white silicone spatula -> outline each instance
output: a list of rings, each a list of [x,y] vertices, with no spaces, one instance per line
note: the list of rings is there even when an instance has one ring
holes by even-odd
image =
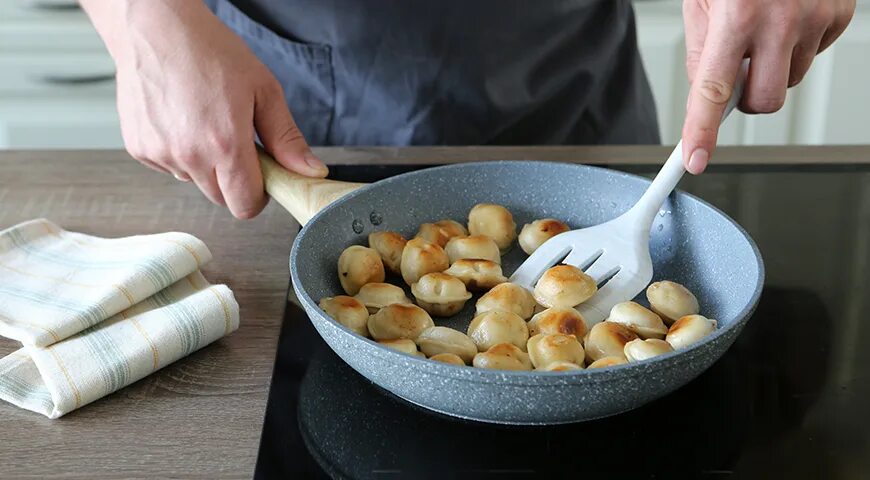
[[[590,326],[607,318],[612,307],[618,303],[632,299],[647,287],[653,275],[652,262],[649,250],[650,231],[655,217],[664,201],[674,189],[686,171],[683,166],[682,141],[676,147],[640,200],[629,210],[620,216],[603,224],[559,234],[541,245],[511,276],[510,281],[531,290],[537,281],[547,269],[559,262],[581,268],[599,284],[599,290],[592,298],[577,307]],[[743,64],[732,96],[725,109],[722,121],[732,112],[741,97],[748,68],[748,59]]]

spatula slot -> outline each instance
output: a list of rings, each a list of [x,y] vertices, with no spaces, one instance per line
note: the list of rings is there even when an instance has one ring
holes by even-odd
[[[608,271],[603,275],[602,275],[600,280],[598,280],[597,287],[600,289],[612,279],[620,272],[621,268],[620,266],[614,266]]]
[[[585,271],[591,267],[604,253],[604,249],[600,249],[587,258],[581,262],[574,262],[575,258],[565,262],[567,264],[572,264]],[[571,258],[571,255],[567,256]]]

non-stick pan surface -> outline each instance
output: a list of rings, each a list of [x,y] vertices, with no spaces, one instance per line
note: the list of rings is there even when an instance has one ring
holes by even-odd
[[[552,424],[589,420],[630,410],[679,388],[711,365],[732,343],[758,303],[763,281],[763,266],[759,250],[745,231],[719,210],[688,194],[677,192],[667,201],[652,228],[650,248],[655,271],[653,280],[670,279],[684,284],[698,296],[703,314],[720,322],[717,332],[690,348],[640,362],[601,369],[564,372],[519,372],[487,370],[456,366],[422,359],[394,351],[357,335],[327,316],[317,305],[320,298],[343,293],[337,278],[337,259],[343,249],[352,244],[366,245],[369,232],[392,229],[412,238],[420,224],[447,218],[463,221],[474,204],[485,202],[502,204],[512,212],[519,227],[537,218],[552,217],[566,221],[572,228],[590,226],[614,218],[634,204],[649,183],[646,179],[601,168],[540,162],[508,161],[445,166],[404,174],[363,187],[331,204],[308,222],[295,241],[291,255],[291,275],[297,295],[320,335],[346,363],[376,384],[415,404],[449,415],[487,422],[518,424]],[[435,322],[464,331],[472,316],[476,295],[457,317]],[[516,245],[502,261],[507,276],[526,258]],[[401,278],[386,280],[402,286]]]

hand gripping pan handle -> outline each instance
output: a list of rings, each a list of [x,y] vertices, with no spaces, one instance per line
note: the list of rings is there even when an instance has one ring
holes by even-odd
[[[303,226],[316,214],[338,199],[367,184],[336,181],[322,178],[313,178],[300,175],[289,171],[278,164],[272,156],[258,147],[258,154],[266,192],[281,205]]]

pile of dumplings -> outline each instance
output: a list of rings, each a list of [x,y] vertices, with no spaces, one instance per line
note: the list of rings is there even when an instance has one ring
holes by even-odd
[[[532,292],[509,282],[501,268],[502,256],[512,248],[515,240],[526,254],[531,254],[547,240],[570,229],[564,222],[550,218],[536,220],[523,226],[519,234],[512,215],[505,207],[494,204],[478,204],[469,212],[467,226],[449,219],[421,225],[415,237],[408,240],[398,232],[380,231],[368,235],[368,246],[353,245],[343,251],[338,260],[338,278],[346,295],[323,298],[318,305],[327,314],[356,333],[407,354],[456,365],[505,370],[563,371],[605,367],[646,359],[691,345],[715,331],[717,322],[700,315],[698,299],[687,288],[675,282],[662,281],[651,284],[646,291],[650,309],[629,300],[614,306],[608,319],[590,328],[576,307],[596,295],[597,283],[580,269],[569,265],[557,265],[545,271]],[[455,316],[472,296],[472,292],[483,292],[475,305],[475,315],[465,333],[436,323],[433,319]],[[409,285],[413,301],[400,286],[384,282],[389,271]]]

